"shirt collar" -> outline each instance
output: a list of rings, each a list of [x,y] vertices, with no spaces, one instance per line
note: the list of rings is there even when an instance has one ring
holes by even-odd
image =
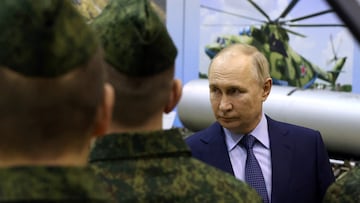
[[[263,112],[262,115],[261,119],[259,123],[256,127],[250,134],[254,136],[265,148],[269,149],[270,144],[269,143],[269,137],[268,133],[267,120]],[[237,145],[244,135],[245,134],[238,134],[234,133],[229,130],[225,128],[223,128],[225,134],[225,138],[227,146],[229,152],[233,150]]]

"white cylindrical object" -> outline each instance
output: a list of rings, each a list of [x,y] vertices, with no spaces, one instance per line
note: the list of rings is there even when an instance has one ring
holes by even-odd
[[[177,110],[179,117],[183,125],[187,128],[193,131],[198,131],[207,127],[216,120],[211,108],[209,97],[209,93],[208,80],[204,79],[200,79],[198,80],[193,80],[185,84],[183,88],[183,93],[180,101],[178,105]]]
[[[275,120],[286,122],[311,128],[320,131],[326,146],[329,151],[349,156],[353,156],[360,157],[360,95],[351,93],[309,89],[305,90],[297,90],[293,91],[295,87],[273,86],[270,94],[268,98],[264,103],[264,112]],[[215,120],[211,107],[209,97],[209,93],[208,80],[202,79],[189,81],[184,87],[183,92],[183,96],[178,106],[178,111],[179,117],[185,127],[193,131],[197,131],[205,128],[212,124]]]

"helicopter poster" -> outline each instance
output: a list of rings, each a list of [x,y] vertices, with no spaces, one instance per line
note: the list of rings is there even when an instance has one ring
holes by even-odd
[[[301,88],[320,88],[343,91],[351,91],[351,87],[353,78],[352,73],[354,65],[354,52],[358,49],[357,44],[349,31],[325,1],[319,1],[303,0],[299,1],[273,0],[226,0],[222,1],[216,0],[200,0],[200,48],[199,73],[200,77],[207,77],[207,72],[210,60],[221,48],[230,44],[239,42],[252,44],[264,53],[269,59],[271,74],[275,84],[280,85],[295,86]]]

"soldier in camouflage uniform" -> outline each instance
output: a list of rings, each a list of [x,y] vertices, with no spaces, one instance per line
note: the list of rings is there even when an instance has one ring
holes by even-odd
[[[110,82],[115,88],[115,96],[116,100],[113,113],[113,121],[108,134],[97,140],[90,157],[90,161],[96,173],[109,185],[108,190],[117,201],[122,202],[236,202],[261,202],[260,198],[254,190],[244,183],[237,180],[233,177],[203,163],[193,158],[178,129],[162,130],[162,115],[173,110],[180,98],[182,88],[180,80],[174,80],[174,66],[177,50],[164,25],[146,0],[119,0],[111,1],[98,17],[92,21],[92,25],[101,38],[105,51],[105,58],[108,63],[107,68]]]
[[[102,54],[99,42],[84,21],[68,0],[0,0],[0,93],[0,202],[112,202],[101,183],[87,164],[91,139],[95,136],[105,133],[106,127],[111,119],[113,92],[111,86],[105,83],[105,73]]]
[[[360,168],[357,167],[350,170],[347,174],[342,177],[338,179],[331,185],[330,186],[327,191],[324,198],[324,203],[356,203],[360,202],[360,192],[359,188],[360,184]]]

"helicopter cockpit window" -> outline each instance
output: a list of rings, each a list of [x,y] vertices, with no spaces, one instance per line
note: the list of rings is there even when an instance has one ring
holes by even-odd
[[[274,52],[277,52],[281,54],[286,57],[288,56],[285,49],[283,42],[282,42],[275,37],[273,33],[269,38],[270,50]]]
[[[216,42],[221,45],[224,45],[225,43],[225,42],[224,38],[220,37],[217,37],[217,38]]]
[[[251,36],[251,31],[250,27],[247,27],[245,28],[239,32],[239,35],[244,35]]]

